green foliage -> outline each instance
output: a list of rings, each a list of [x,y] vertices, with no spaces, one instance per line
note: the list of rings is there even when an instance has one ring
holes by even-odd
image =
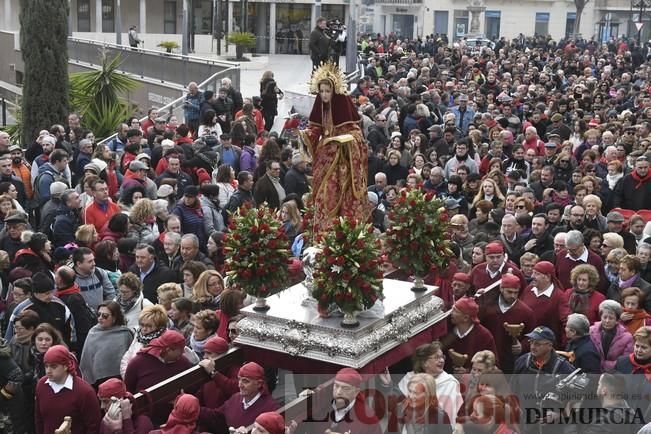
[[[17,144],[21,145],[23,143],[21,139],[22,127],[23,127],[22,118],[21,101],[18,97],[15,102],[15,109],[8,109],[16,121],[15,124],[10,125],[0,128],[1,131],[7,132],[10,136],[10,140],[12,144]]]
[[[179,45],[174,41],[162,41],[156,46],[163,48],[165,48],[168,53],[171,53],[173,49],[178,49]]]
[[[233,32],[228,35],[228,42],[235,44],[236,46],[240,46],[244,48],[249,48],[255,46],[256,40],[255,35],[251,33],[247,32]]]
[[[21,136],[22,143],[31,143],[36,137],[40,129],[48,129],[54,124],[63,123],[68,113],[68,52],[67,48],[68,16],[68,0],[20,0],[20,8],[19,19],[21,28],[20,37],[20,46],[25,68],[24,76]]]
[[[138,87],[139,83],[129,76],[119,72],[120,56],[109,59],[103,50],[101,56],[101,69],[91,71],[74,73],[70,75],[70,100],[73,107],[83,118],[84,126],[94,132],[95,136],[100,139],[110,136],[114,132],[117,125],[125,120],[133,110],[133,106],[118,95],[132,91]]]

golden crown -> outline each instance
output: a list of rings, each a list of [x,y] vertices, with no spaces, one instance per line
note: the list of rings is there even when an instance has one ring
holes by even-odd
[[[318,83],[323,80],[327,80],[333,83],[334,87],[334,93],[338,94],[347,95],[348,93],[346,79],[342,71],[335,64],[330,61],[321,64],[313,73],[310,82],[310,92],[314,94],[318,93]]]

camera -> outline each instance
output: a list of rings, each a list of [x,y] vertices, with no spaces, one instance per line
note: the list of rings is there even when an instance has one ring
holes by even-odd
[[[568,400],[567,396],[578,396],[587,393],[590,381],[586,373],[581,373],[581,369],[578,368],[560,381],[557,384],[554,392],[548,392],[542,399],[542,407],[547,408],[562,408]],[[560,376],[556,376],[556,378],[560,378]]]
[[[326,29],[325,27],[324,32],[328,38],[332,40],[336,40],[342,33],[346,32],[346,28],[344,24],[338,18],[333,20],[329,20],[326,24]]]

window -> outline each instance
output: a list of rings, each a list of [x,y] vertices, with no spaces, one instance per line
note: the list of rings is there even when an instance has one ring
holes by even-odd
[[[77,0],[77,32],[91,32],[90,23],[90,0]]]
[[[550,13],[536,13],[535,28],[534,33],[540,35],[547,35],[549,34],[548,30],[550,17]]]
[[[448,31],[449,11],[434,11],[434,34],[448,35]]]
[[[459,39],[463,37],[468,33],[469,29],[469,12],[466,10],[454,10],[454,39]]]
[[[115,9],[114,0],[102,0],[102,32],[106,32],[110,33],[115,31]]]
[[[566,23],[565,38],[569,38],[573,35],[575,22],[576,22],[576,12],[568,12],[567,14]]]
[[[500,29],[501,11],[485,11],[485,33],[486,37],[490,39],[495,38],[499,38],[500,33]]]
[[[176,6],[177,8],[176,0],[170,1],[165,1],[164,6],[164,34],[176,34]]]

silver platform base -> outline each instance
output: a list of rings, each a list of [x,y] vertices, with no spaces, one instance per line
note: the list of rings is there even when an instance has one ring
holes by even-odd
[[[254,311],[252,305],[241,310],[245,317],[238,323],[239,335],[235,343],[325,362],[360,368],[441,320],[445,317],[443,301],[434,295],[439,287],[430,286],[422,293],[411,292],[412,283],[384,278],[384,300],[368,311],[357,314],[360,325],[352,330],[340,327],[342,316],[320,317],[316,309],[316,301],[310,298],[307,289],[302,282],[266,299],[270,309],[263,313]]]

